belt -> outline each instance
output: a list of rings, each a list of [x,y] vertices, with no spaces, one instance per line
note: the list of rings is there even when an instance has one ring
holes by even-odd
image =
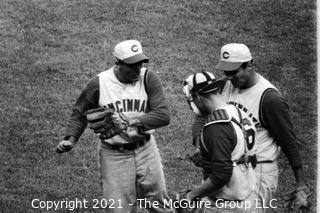
[[[275,162],[271,160],[259,161],[257,160],[256,155],[252,155],[254,156],[243,156],[238,160],[234,162],[237,164],[242,164],[251,163],[252,167],[255,168],[257,164],[264,163],[270,163]]]
[[[273,163],[275,161],[270,160],[267,160],[263,161],[259,161],[256,163]]]
[[[251,163],[252,167],[255,168],[258,162],[257,161],[256,155],[252,155],[254,156],[245,156],[239,157],[241,158],[233,163],[240,164],[246,164]]]
[[[146,144],[149,140],[143,139],[145,140],[141,140],[134,143],[130,143],[121,145],[117,145],[106,143],[104,143],[104,146],[108,147],[108,148],[120,151],[122,151],[126,150],[131,151],[136,149]]]

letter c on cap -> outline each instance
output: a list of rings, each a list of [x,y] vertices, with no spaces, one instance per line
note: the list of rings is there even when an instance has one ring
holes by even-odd
[[[222,56],[224,59],[228,59],[230,55],[228,52],[223,52]]]
[[[138,50],[138,49],[137,45],[133,45],[131,48],[131,49],[133,52],[137,52]]]

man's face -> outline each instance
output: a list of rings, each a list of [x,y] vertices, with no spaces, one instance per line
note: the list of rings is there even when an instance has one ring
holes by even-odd
[[[248,67],[244,69],[245,68],[241,67],[233,71],[224,71],[225,76],[230,80],[233,86],[237,88],[243,89],[247,88],[246,86],[249,80],[250,76],[250,71]]]
[[[193,97],[193,101],[196,106],[199,110],[202,115],[206,115],[210,113],[209,112],[207,105],[206,107],[206,99],[203,97],[199,95],[194,95]]]
[[[137,62],[139,63],[131,64],[125,64],[123,63],[119,64],[119,69],[121,77],[122,82],[125,83],[133,83],[139,81],[141,68],[142,68],[142,62]]]

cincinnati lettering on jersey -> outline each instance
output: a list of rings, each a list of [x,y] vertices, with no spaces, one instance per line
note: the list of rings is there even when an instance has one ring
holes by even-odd
[[[226,103],[231,104],[242,110],[247,113],[248,113],[248,109],[244,106],[241,104],[231,101],[230,101]],[[257,118],[254,117],[252,113],[248,114],[248,115],[252,120],[255,126],[256,127],[257,127],[261,124],[260,123]]]
[[[123,99],[121,102],[120,100],[113,103],[108,104],[107,103],[108,107],[115,109],[116,111],[123,112],[134,112],[132,111],[139,112],[145,112],[147,111],[147,107],[146,100],[134,99]]]

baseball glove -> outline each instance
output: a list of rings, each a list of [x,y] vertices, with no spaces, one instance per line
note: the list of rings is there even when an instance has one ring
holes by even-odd
[[[128,120],[121,112],[117,112],[113,109],[105,107],[101,107],[99,108],[94,109],[86,111],[86,116],[88,123],[88,127],[94,131],[95,133],[100,134],[100,139],[104,140],[112,137],[121,133],[128,128]]]
[[[310,188],[307,186],[301,186],[303,187],[298,187],[297,189],[287,192],[283,195],[281,197],[284,202],[284,207],[288,208],[292,211],[289,212],[307,212],[310,210],[311,204],[311,203],[308,198],[310,197],[312,193]]]

